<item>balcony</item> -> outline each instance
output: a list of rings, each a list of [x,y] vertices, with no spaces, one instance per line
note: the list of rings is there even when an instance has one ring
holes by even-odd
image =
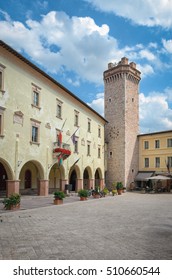
[[[59,142],[54,142],[53,145],[53,155],[56,159],[56,157],[59,158],[59,157],[63,159],[64,160],[70,156],[71,154],[71,152],[70,145],[65,143],[61,143],[59,146]]]

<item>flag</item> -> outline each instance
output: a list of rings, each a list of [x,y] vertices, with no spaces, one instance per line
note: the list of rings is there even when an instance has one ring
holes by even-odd
[[[76,164],[80,159],[79,157],[74,163],[72,166],[72,167],[76,165]]]
[[[73,134],[72,133],[71,139],[74,145],[75,145],[76,141],[76,135],[75,135],[79,128],[79,126]]]
[[[67,119],[66,118],[61,128],[61,133],[62,131],[62,130],[65,124]]]
[[[61,130],[58,136],[58,145],[61,146],[62,142],[62,135]]]

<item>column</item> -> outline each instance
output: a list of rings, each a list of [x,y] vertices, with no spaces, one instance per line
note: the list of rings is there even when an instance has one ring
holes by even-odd
[[[88,184],[88,188],[90,189],[94,189],[94,179],[89,179]]]
[[[60,190],[64,192],[65,190],[65,185],[68,184],[68,180],[66,179],[61,179],[60,188]]]
[[[76,192],[77,192],[81,189],[83,189],[83,179],[77,179],[76,182]]]
[[[20,180],[7,180],[6,183],[6,187],[7,185],[6,190],[6,194],[8,198],[11,194],[15,193],[18,193],[19,195],[19,188]]]
[[[49,180],[44,180],[40,179],[39,182],[38,191],[38,195],[41,196],[48,196],[49,192]]]

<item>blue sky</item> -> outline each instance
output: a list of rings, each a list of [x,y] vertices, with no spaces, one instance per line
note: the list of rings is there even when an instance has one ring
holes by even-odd
[[[38,66],[70,90],[81,99],[103,115],[103,102],[104,98],[103,71],[106,70],[109,62],[117,62],[124,56],[128,57],[130,62],[134,61],[142,74],[142,79],[140,83],[140,132],[143,133],[172,129],[172,9],[172,0],[124,0],[49,0],[45,1],[37,0],[33,1],[25,0],[8,0],[4,1],[0,0],[0,38]]]

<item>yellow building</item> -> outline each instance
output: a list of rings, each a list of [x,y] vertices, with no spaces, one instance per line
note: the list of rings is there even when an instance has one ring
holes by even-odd
[[[139,181],[143,183],[143,182],[147,180],[145,179],[155,174],[168,175],[169,177],[170,173],[170,169],[172,172],[172,130],[168,130],[170,131],[164,131],[139,135],[139,172],[137,176],[136,177],[136,181]]]
[[[104,184],[104,131],[105,119],[87,105],[68,90],[5,43],[0,40],[0,191],[1,193],[6,191],[8,196],[14,192],[27,193],[38,192],[39,195],[46,195],[56,189],[64,190],[66,184],[70,184],[73,191],[83,188],[91,188],[98,184],[101,188]]]

